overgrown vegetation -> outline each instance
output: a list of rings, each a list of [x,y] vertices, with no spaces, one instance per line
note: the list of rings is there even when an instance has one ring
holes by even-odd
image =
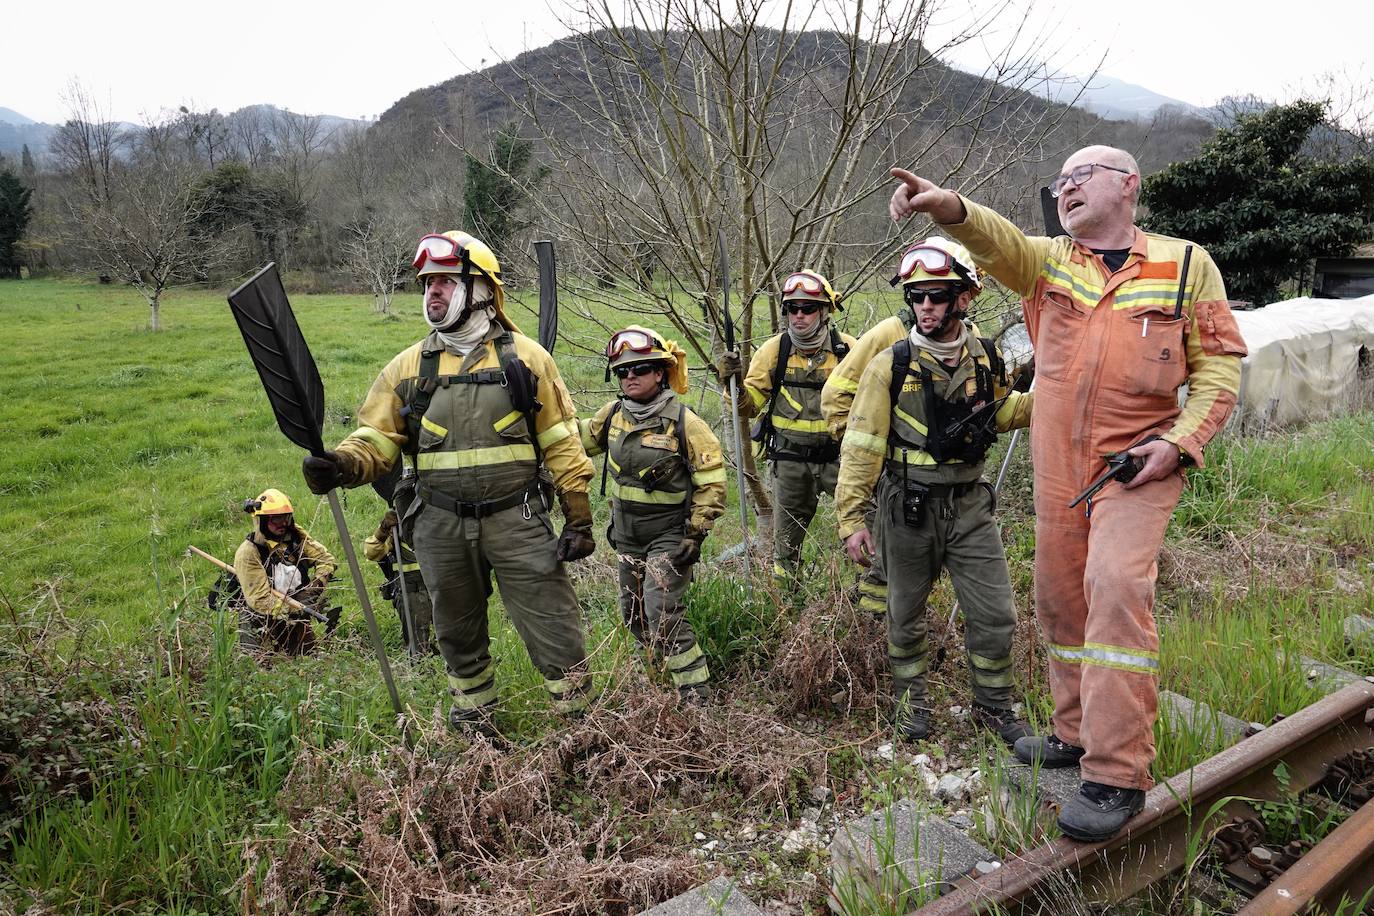
[[[501,681],[500,743],[453,736],[443,727],[444,685],[439,661],[404,662],[395,615],[380,615],[418,740],[412,752],[402,744],[353,598],[340,588],[346,619],[317,656],[258,667],[235,651],[233,625],[203,606],[214,569],[180,555],[187,542],[224,555],[243,534],[240,499],[271,483],[289,491],[306,526],[337,549],[327,512],[299,485],[299,455],[277,432],[220,293],[179,293],[160,336],[142,330],[143,303],[126,289],[37,280],[3,284],[13,358],[0,365],[0,422],[9,450],[0,478],[0,672],[0,909],[65,912],[633,912],[724,872],[755,901],[819,913],[829,896],[825,842],[833,826],[899,797],[933,799],[908,750],[928,753],[930,772],[980,767],[997,791],[995,752],[952,707],[968,704],[961,632],[944,624],[953,598],[943,581],[931,599],[935,740],[889,752],[881,628],[852,609],[852,569],[838,559],[832,511],[824,507],[806,549],[807,578],[793,594],[775,595],[760,577],[747,598],[738,560],[700,570],[689,608],[723,688],[718,703],[701,713],[677,709],[664,673],[648,667],[618,623],[609,551],[574,567],[602,697],[583,721],[554,720],[538,677],[496,603],[491,614]],[[1175,517],[1160,566],[1164,686],[1248,721],[1292,712],[1317,696],[1295,659],[1306,655],[1374,675],[1374,649],[1345,643],[1342,619],[1368,610],[1374,571],[1374,415],[1366,411],[1272,437],[1218,441]],[[341,436],[378,367],[423,331],[412,296],[387,320],[363,297],[295,296],[294,306],[326,379],[329,441]],[[1043,726],[1047,694],[1029,606],[1033,541],[1026,456],[1015,458],[1001,516],[1022,618],[1015,658],[1031,715]],[[559,357],[582,412],[610,397],[592,350],[600,331],[571,304]],[[1215,750],[1215,736],[1205,729],[1160,728],[1157,778],[1183,770]],[[982,834],[1008,855],[1041,835],[1026,810],[1017,819],[984,821]],[[368,490],[350,491],[345,511],[356,538],[372,528],[383,506]],[[708,563],[740,536],[732,512],[707,542]],[[719,403],[694,376],[693,406],[719,424]],[[951,807],[982,820],[990,789]],[[821,825],[815,840],[794,837],[803,821]]]

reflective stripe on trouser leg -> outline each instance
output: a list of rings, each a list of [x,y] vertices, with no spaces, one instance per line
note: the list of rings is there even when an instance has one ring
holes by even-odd
[[[876,615],[886,614],[888,607],[888,579],[885,571],[883,522],[871,505],[865,516],[866,524],[875,543],[875,552],[870,565],[861,575],[859,586],[859,608]]]
[[[942,564],[948,572],[963,615],[972,698],[976,703],[996,708],[1009,708],[1015,700],[1011,653],[1016,626],[1016,613],[1008,569],[1000,532],[993,515],[993,500],[990,487],[981,484],[955,498],[954,518],[939,521]]]
[[[570,676],[559,679],[545,679],[544,686],[550,695],[554,710],[563,714],[579,713],[586,709],[591,697],[589,686],[589,676]]]
[[[653,657],[663,660],[677,686],[683,687],[706,682],[710,674],[689,622],[682,599],[691,581],[692,568],[677,569],[666,558],[682,542],[680,529],[659,535],[646,545],[632,542],[617,529],[617,543],[620,554],[621,608],[630,630],[640,644],[651,650]]]
[[[1128,490],[1116,486],[1093,504],[1084,583],[1089,609],[1080,661],[1083,711],[1082,742],[1087,751],[1081,764],[1085,779],[1123,787],[1147,789],[1152,785],[1150,770],[1155,754],[1153,725],[1157,714],[1159,647],[1153,611],[1158,554],[1170,517],[1183,487],[1180,476],[1176,475]]]
[[[902,523],[900,493],[883,478],[877,487],[878,527],[884,531],[883,545],[885,565],[889,575],[887,609],[888,652],[892,675],[894,700],[900,702],[904,697],[919,698],[919,705],[924,705],[926,696],[927,644],[927,602],[939,564],[938,547],[935,541],[930,513],[920,528],[913,528]]]
[[[468,710],[496,704],[497,698],[497,689],[495,681],[495,662],[488,661],[487,665],[475,675],[470,677],[460,677],[450,673],[448,677],[454,709]]]

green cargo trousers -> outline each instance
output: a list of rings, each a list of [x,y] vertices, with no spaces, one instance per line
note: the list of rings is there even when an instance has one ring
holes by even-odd
[[[412,542],[431,601],[435,634],[448,671],[455,711],[494,706],[497,696],[494,662],[491,658],[487,608],[493,572],[507,612],[545,684],[557,712],[575,712],[586,706],[585,648],[580,608],[564,567],[556,558],[556,537],[546,511],[536,502],[503,510],[481,519],[464,517],[426,504],[415,519]]]
[[[772,463],[772,493],[774,504],[774,564],[773,573],[775,584],[780,590],[788,589],[799,564],[804,539],[816,512],[820,495],[824,493],[833,497],[839,468],[838,461],[825,463],[775,459]]]
[[[430,646],[432,641],[432,603],[421,572],[417,570],[402,574],[406,593],[403,597],[401,590],[402,584],[401,580],[394,580],[390,589],[391,601],[401,622],[403,639],[408,646],[410,639],[406,623],[406,600],[408,599],[410,612],[414,620],[420,646],[425,647]]]
[[[709,682],[710,675],[706,659],[687,619],[683,597],[692,579],[692,565],[681,569],[668,562],[668,555],[679,547],[684,533],[680,525],[644,539],[627,536],[624,521],[612,534],[619,561],[620,605],[624,621],[637,642],[663,663],[680,692]]]
[[[1000,710],[1011,707],[1014,687],[1011,655],[1016,619],[1005,553],[994,516],[995,502],[991,486],[985,482],[933,489],[918,528],[904,521],[901,482],[884,473],[877,490],[878,522],[884,533],[882,543],[888,574],[888,649],[895,705],[926,706],[927,636],[927,599],[942,568],[948,570],[965,622],[965,640],[974,702]]]
[[[866,526],[874,540],[875,552],[870,564],[860,575],[858,587],[859,591],[859,608],[879,617],[887,612],[889,589],[885,566],[883,542],[883,527],[878,516],[875,504],[870,504],[865,516]]]

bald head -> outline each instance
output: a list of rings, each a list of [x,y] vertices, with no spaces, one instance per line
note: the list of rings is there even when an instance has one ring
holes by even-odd
[[[1077,150],[1065,162],[1060,176],[1070,176],[1077,170],[1084,170],[1082,183],[1070,182],[1065,184],[1058,199],[1058,209],[1061,222],[1072,237],[1092,247],[1120,248],[1129,245],[1134,233],[1134,212],[1140,189],[1139,167],[1132,155],[1124,150],[1104,145],[1094,145]]]

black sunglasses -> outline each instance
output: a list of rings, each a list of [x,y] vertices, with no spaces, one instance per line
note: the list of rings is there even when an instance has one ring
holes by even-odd
[[[801,314],[810,315],[815,313],[823,307],[821,303],[807,302],[805,303],[784,303],[782,307],[783,311],[786,315]]]
[[[935,305],[944,305],[953,302],[962,291],[953,287],[948,287],[936,289],[919,289],[908,285],[904,290],[904,297],[906,304],[913,306],[920,305],[927,298]]]
[[[627,366],[619,366],[612,369],[618,379],[625,379],[633,375],[637,377],[643,376],[662,368],[658,364],[652,363],[646,363]]]

